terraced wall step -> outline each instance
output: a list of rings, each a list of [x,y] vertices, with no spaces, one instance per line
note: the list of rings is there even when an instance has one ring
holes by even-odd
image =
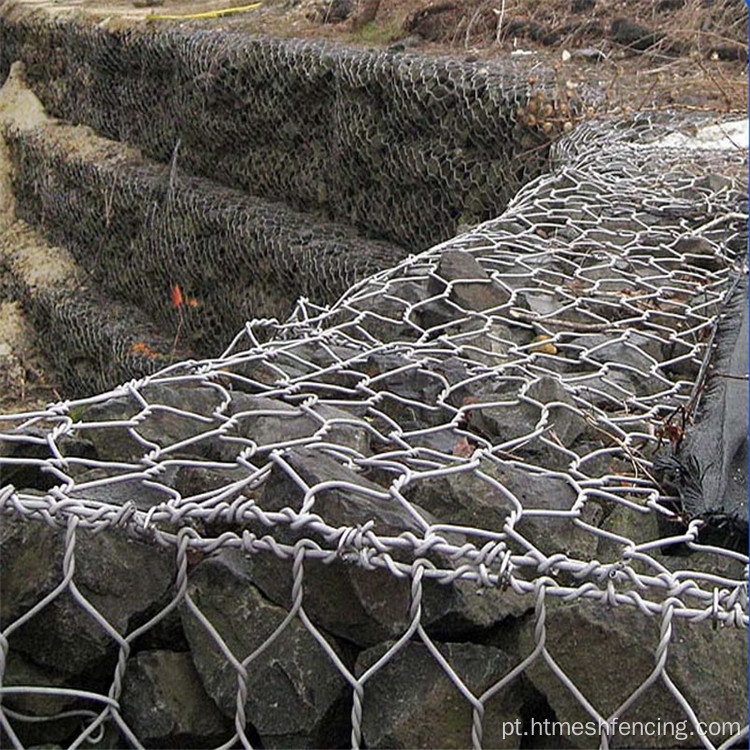
[[[136,145],[150,157],[165,163],[175,158],[185,171],[357,226],[363,232],[390,239],[415,252],[454,235],[457,227],[497,216],[520,186],[545,169],[549,141],[555,134],[572,128],[575,104],[565,86],[558,92],[549,74],[535,70],[533,86],[527,69],[510,63],[502,66],[353,49],[329,43],[263,38],[235,32],[210,32],[200,29],[135,27],[112,29],[73,18],[52,19],[11,8],[0,12],[0,80],[15,59],[25,62],[32,87],[52,115],[91,126],[106,137]]]
[[[38,227],[50,240],[67,246],[99,287],[145,311],[162,329],[174,329],[176,315],[169,295],[176,284],[199,303],[184,322],[184,335],[195,349],[208,354],[223,348],[251,317],[287,317],[299,295],[321,302],[333,302],[357,279],[406,257],[405,250],[392,244],[360,238],[348,227],[316,221],[281,204],[259,200],[203,179],[186,177],[142,158],[123,145],[97,137],[87,129],[57,123],[38,130],[9,129],[6,134],[19,216]]]
[[[159,331],[136,306],[114,301],[88,282],[65,249],[49,244],[38,232],[20,220],[0,233],[0,258],[7,264],[16,296],[23,300],[25,310],[36,331],[38,348],[53,355],[57,379],[62,391],[67,395],[86,393],[108,388],[114,382],[125,382],[146,376],[186,353],[177,348],[172,338]]]
[[[107,300],[107,305],[92,304],[94,310],[118,304],[151,321],[150,326],[175,344],[146,345],[147,357],[163,365],[168,353],[212,355],[222,351],[248,320],[254,317],[287,318],[299,296],[332,303],[357,279],[402,260],[406,253],[400,246],[357,236],[350,227],[321,221],[277,203],[261,200],[202,178],[186,176],[171,165],[161,165],[142,157],[138,150],[97,136],[91,129],[52,120],[41,114],[24,123],[12,116],[2,131],[16,216],[34,227],[49,242],[67,248],[78,267],[80,305],[92,292]],[[69,363],[82,357],[61,325],[57,305],[43,304],[40,296],[29,296],[29,286],[21,278],[17,284],[21,300],[32,309],[40,336],[60,365],[62,381],[76,392],[85,387],[106,387],[148,370],[152,363],[143,360],[131,371],[131,344],[150,339],[133,331],[114,350],[107,337],[101,338],[101,315],[73,315],[69,321],[77,337],[87,342],[86,356],[101,364],[84,377]],[[123,324],[139,317],[129,314],[112,316]],[[177,309],[173,295],[179,288],[185,303]],[[23,86],[20,76],[13,84]]]

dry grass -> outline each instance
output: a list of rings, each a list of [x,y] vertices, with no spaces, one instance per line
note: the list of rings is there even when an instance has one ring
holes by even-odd
[[[532,51],[535,57],[526,59],[557,68],[564,80],[585,81],[602,89],[606,109],[682,108],[744,113],[748,106],[747,62],[748,50],[748,10],[743,0],[524,0],[382,0],[376,21],[354,32],[349,21],[331,25],[313,21],[307,3],[313,1],[265,0],[262,12],[225,22],[231,26],[281,36],[322,37],[365,46],[388,46],[405,37],[419,34],[423,40],[415,50],[425,54],[450,54],[478,59],[504,59],[517,49]],[[641,26],[653,34],[653,45],[638,50],[613,38],[612,23],[620,17]],[[598,49],[605,57],[598,63],[575,54],[582,49]],[[563,60],[563,52],[572,54],[571,60]]]
[[[325,38],[356,45],[388,46],[417,32],[423,40],[413,50],[425,54],[449,54],[476,59],[505,59],[518,48],[535,53],[527,59],[531,68],[536,62],[559,69],[561,78],[595,85],[605,93],[604,107],[611,109],[668,107],[744,113],[748,106],[747,64],[748,50],[748,9],[742,0],[382,0],[375,21],[354,32],[351,20],[325,24],[315,7],[328,7],[332,0],[263,0],[263,5],[255,11],[193,24],[210,29],[239,29],[284,37]],[[138,13],[127,0],[83,0],[81,11],[98,18],[130,25]],[[648,48],[635,49],[613,37],[612,24],[618,17],[642,26],[654,37]],[[232,5],[231,0],[164,0],[163,12],[182,13]],[[596,62],[575,54],[587,48],[602,52],[604,61]],[[55,8],[57,0],[34,0]],[[571,60],[563,60],[563,53],[571,53]]]
[[[747,61],[748,51],[748,10],[743,0],[630,0],[626,3],[613,0],[461,0],[383,0],[380,13],[365,37],[351,37],[344,23],[335,31],[344,41],[388,43],[397,38],[399,25],[404,35],[416,31],[427,37],[421,51],[470,55],[484,59],[507,57],[515,48],[533,51],[538,59],[561,70],[561,75],[600,84],[606,95],[606,108],[643,109],[661,107],[715,110],[725,112],[746,112],[748,105]],[[613,39],[612,22],[622,17],[651,31],[654,43],[640,50]],[[575,56],[578,49],[599,49],[606,57],[602,63]],[[570,61],[563,60],[563,51],[573,53]]]

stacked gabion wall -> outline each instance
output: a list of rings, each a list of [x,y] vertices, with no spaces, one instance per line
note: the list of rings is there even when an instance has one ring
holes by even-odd
[[[557,93],[549,80],[530,87],[528,74],[509,65],[503,68],[399,54],[349,49],[327,43],[249,37],[245,34],[178,29],[109,31],[97,26],[69,21],[25,21],[8,12],[0,20],[0,75],[16,59],[25,61],[31,85],[51,114],[91,126],[105,136],[140,146],[149,156],[165,163],[175,158],[183,170],[358,226],[361,231],[393,240],[414,252],[453,235],[460,224],[472,224],[499,214],[520,186],[544,167],[550,137],[572,126],[572,105],[567,88]]]
[[[489,747],[727,748],[747,744],[747,506],[700,483],[715,467],[695,445],[721,446],[722,466],[747,491],[747,404],[747,185],[728,176],[747,170],[744,152],[696,152],[664,142],[678,121],[646,114],[621,122],[590,122],[559,144],[556,170],[526,186],[501,217],[360,282],[327,310],[302,300],[287,322],[251,321],[220,358],[182,362],[103,393],[12,418],[0,438],[0,544],[4,594],[0,609],[1,738],[9,744],[78,746],[102,739],[113,747]],[[698,466],[698,484],[685,485],[691,460]],[[684,129],[707,124],[695,117]]]
[[[90,285],[143,311],[162,331],[175,331],[180,324],[180,350],[208,355],[222,350],[246,321],[254,317],[286,317],[300,295],[325,303],[332,303],[359,278],[400,261],[406,253],[396,245],[357,237],[349,227],[314,220],[279,203],[259,200],[200,178],[191,178],[141,158],[131,150],[79,128],[58,124],[39,129],[6,129],[5,137],[12,169],[18,215],[54,242],[68,248],[88,276]],[[177,311],[170,296],[176,286],[196,304]],[[57,356],[67,343],[61,341],[52,350]]]

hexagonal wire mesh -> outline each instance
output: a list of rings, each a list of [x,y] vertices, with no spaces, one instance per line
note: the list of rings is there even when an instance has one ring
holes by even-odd
[[[730,459],[743,453],[729,427],[712,428],[705,407],[747,410],[727,389],[748,376],[736,323],[746,319],[746,206],[742,186],[728,175],[746,164],[744,151],[693,151],[666,138],[675,122],[648,113],[615,122],[588,122],[556,145],[554,170],[523,188],[502,216],[357,284],[329,309],[301,299],[289,321],[251,320],[221,357],[177,364],[97,396],[50,405],[44,412],[5,416],[16,427],[6,431],[0,506],[4,515],[3,729],[13,745],[46,714],[84,724],[62,733],[75,748],[110,727],[134,747],[160,737],[125,698],[138,655],[180,636],[210,697],[233,724],[221,747],[305,743],[381,746],[428,744],[420,729],[434,723],[445,746],[517,746],[543,717],[594,722],[602,746],[626,742],[617,731],[629,719],[664,721],[662,740],[642,728],[636,744],[688,743],[727,747],[744,740],[747,603],[746,505],[729,503],[731,477],[714,493],[696,446],[707,439]],[[349,736],[325,734],[343,704]],[[424,685],[441,683],[453,697],[434,703]],[[37,663],[38,674],[10,666],[14,656]],[[282,689],[276,669],[293,685]]]

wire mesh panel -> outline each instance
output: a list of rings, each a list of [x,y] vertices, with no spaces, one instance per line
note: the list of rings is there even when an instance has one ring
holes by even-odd
[[[234,188],[326,216],[418,251],[454,235],[458,225],[476,223],[499,214],[521,185],[543,168],[549,138],[572,127],[580,98],[548,69],[535,69],[530,86],[528,65],[518,62],[472,64],[453,59],[352,48],[325,41],[255,37],[244,32],[177,26],[115,29],[62,17],[47,21],[11,9],[0,15],[0,80],[16,60],[24,61],[32,86],[51,115],[90,126],[106,137],[136,145],[150,157],[167,164],[177,152],[180,168]]]
[[[398,246],[357,236],[348,226],[319,221],[309,214],[291,211],[284,204],[260,200],[205,179],[191,178],[168,167],[144,160],[132,150],[74,126],[56,123],[43,127],[5,128],[3,133],[12,167],[18,216],[67,249],[86,272],[90,286],[135,305],[164,331],[174,327],[175,307],[169,303],[170,290],[176,282],[200,305],[199,313],[184,317],[181,338],[192,352],[202,354],[222,349],[245,320],[262,315],[286,316],[302,293],[323,302],[335,301],[356,279],[400,261],[407,252]],[[116,383],[105,368],[101,385],[76,382],[74,375],[66,379],[78,394],[88,384],[88,392]],[[68,342],[49,342],[56,354],[65,350]]]
[[[746,246],[745,151],[691,147],[690,134],[708,123],[646,114],[616,121],[589,122],[557,144],[554,170],[524,187],[501,217],[358,283],[330,308],[301,299],[290,320],[251,320],[220,357],[177,364],[99,395],[5,418],[2,449],[2,728],[8,744],[264,747],[729,747],[747,742],[747,489],[747,461]]]

